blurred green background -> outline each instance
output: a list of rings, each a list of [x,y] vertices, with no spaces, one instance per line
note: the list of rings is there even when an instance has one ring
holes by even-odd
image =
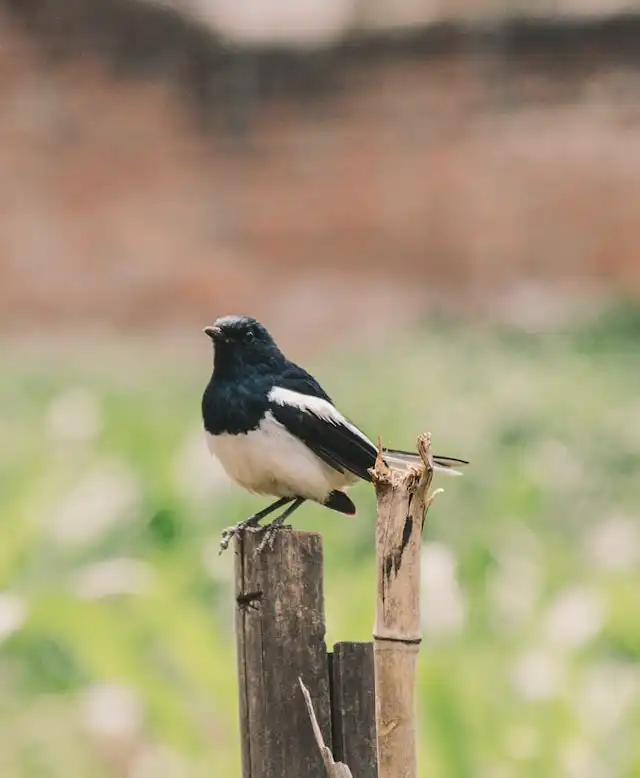
[[[222,314],[249,314],[265,322],[287,354],[313,371],[348,416],[389,446],[411,448],[423,431],[431,431],[436,452],[472,460],[463,479],[444,478],[425,531],[422,594],[424,640],[419,663],[420,778],[640,778],[640,143],[640,14],[636,3],[618,0],[0,0],[0,778],[240,778],[231,554],[217,556],[221,530],[265,504],[230,484],[207,453],[200,422],[200,397],[211,370],[211,345],[200,329]],[[309,505],[295,515],[296,527],[323,532],[328,641],[371,639],[375,607],[374,489],[361,483],[351,491],[360,511],[354,520]]]
[[[617,306],[588,323],[541,336],[493,326],[471,329],[439,320],[351,351],[335,347],[308,362],[350,416],[391,444],[410,447],[420,430],[431,429],[436,450],[472,460],[464,479],[439,479],[445,490],[431,511],[424,541],[423,620],[425,639],[419,665],[420,775],[453,778],[525,776],[636,776],[640,774],[640,542],[638,466],[640,308]],[[210,344],[196,330],[193,343],[167,345],[140,338],[55,349],[55,341],[29,349],[5,347],[1,380],[0,478],[3,500],[0,558],[0,770],[2,776],[239,776],[231,554],[217,556],[220,529],[263,504],[230,485],[211,465],[200,432],[199,397],[210,368]],[[370,485],[353,489],[360,511],[353,521],[312,506],[297,515],[297,527],[322,531],[325,546],[328,641],[370,639],[375,603],[374,537],[375,501]]]

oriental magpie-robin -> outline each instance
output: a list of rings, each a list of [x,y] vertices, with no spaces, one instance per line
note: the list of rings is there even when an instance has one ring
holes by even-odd
[[[227,474],[242,487],[254,493],[278,497],[276,501],[223,533],[220,550],[226,549],[232,536],[246,528],[257,527],[263,518],[281,508],[285,509],[267,528],[260,550],[272,542],[276,530],[307,500],[312,500],[330,509],[349,515],[355,515],[355,505],[344,490],[359,479],[372,481],[369,469],[374,466],[378,451],[372,441],[339,411],[314,377],[285,357],[266,328],[253,318],[241,316],[224,316],[203,330],[214,344],[213,372],[202,398],[202,415],[210,452],[218,458]],[[384,459],[389,465],[404,466],[421,461],[416,453],[383,448]],[[434,469],[459,474],[454,466],[468,464],[463,460],[434,455]]]

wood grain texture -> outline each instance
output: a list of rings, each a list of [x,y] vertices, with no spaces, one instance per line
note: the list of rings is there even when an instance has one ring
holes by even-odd
[[[341,642],[334,645],[331,664],[331,700],[333,735],[333,751],[335,758],[348,765],[355,778],[378,778],[375,711],[375,689],[373,643],[363,643]]]
[[[300,677],[309,689],[324,742],[330,749],[332,741],[322,578],[323,555],[321,538],[318,534],[284,531],[277,533],[273,550],[255,554],[262,535],[255,533],[244,533],[235,541],[236,561],[236,627],[238,658],[243,778],[325,778],[325,768],[319,753],[299,682]]]

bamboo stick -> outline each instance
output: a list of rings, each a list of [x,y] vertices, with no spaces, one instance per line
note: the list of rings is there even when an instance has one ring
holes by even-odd
[[[381,448],[372,474],[378,502],[376,538],[378,598],[374,631],[374,654],[379,778],[417,778],[415,689],[417,660],[421,638],[420,611],[420,569],[422,532],[427,510],[434,496],[428,493],[433,474],[429,434],[418,438],[418,450],[424,464],[403,470],[390,470],[382,459]]]

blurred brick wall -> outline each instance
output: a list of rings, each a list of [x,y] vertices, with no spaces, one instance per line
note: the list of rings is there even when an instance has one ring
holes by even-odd
[[[309,88],[302,82],[279,95],[277,73],[265,97],[263,60],[236,58],[227,81],[244,89],[243,102],[224,97],[208,74],[216,69],[215,57],[201,54],[210,43],[199,38],[195,64],[174,48],[169,68],[121,67],[86,39],[60,37],[58,51],[43,43],[42,30],[27,29],[10,15],[3,15],[0,60],[0,307],[3,325],[14,328],[45,320],[51,323],[105,322],[128,326],[207,321],[213,312],[250,311],[262,316],[285,305],[292,315],[312,312],[321,298],[338,316],[407,315],[432,295],[443,305],[490,303],[494,295],[529,278],[570,293],[594,282],[604,289],[640,290],[640,110],[638,65],[592,35],[585,44],[495,45],[495,41],[462,50],[455,45],[403,46],[382,55],[348,49],[328,64],[320,57]],[[175,77],[186,65],[201,71],[196,87]],[[297,63],[280,58],[280,79],[289,82]],[[109,46],[122,44],[112,30]],[[189,30],[179,29],[190,46]]]

